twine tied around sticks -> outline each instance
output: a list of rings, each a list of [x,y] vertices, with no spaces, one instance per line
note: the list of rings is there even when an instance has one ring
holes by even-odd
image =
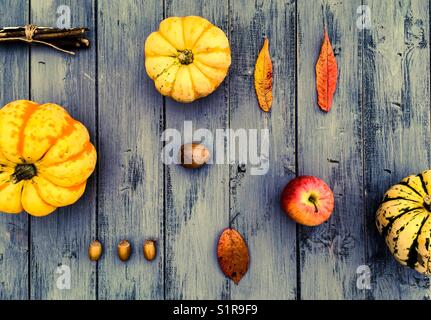
[[[31,25],[26,25],[24,26],[25,38],[21,37],[16,37],[6,38],[0,39],[0,41],[22,41],[28,43],[36,43],[48,46],[54,49],[71,55],[75,55],[75,53],[74,52],[63,49],[51,43],[45,41],[33,39],[35,33],[38,28],[37,26],[33,25],[29,24]]]
[[[28,41],[32,41],[33,40],[33,36],[37,28],[37,26],[33,25],[26,25],[25,28],[25,36]]]

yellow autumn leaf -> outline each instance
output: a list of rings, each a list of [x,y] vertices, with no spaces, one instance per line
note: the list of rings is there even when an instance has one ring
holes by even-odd
[[[271,108],[273,96],[272,95],[273,77],[273,73],[272,62],[270,57],[269,48],[269,42],[267,38],[265,38],[263,46],[258,56],[255,67],[254,79],[255,87],[256,92],[260,108],[264,111],[269,112]]]

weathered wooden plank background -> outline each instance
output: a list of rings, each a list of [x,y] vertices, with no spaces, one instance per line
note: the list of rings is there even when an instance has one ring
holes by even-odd
[[[362,150],[361,109],[360,98],[362,85],[360,80],[361,58],[359,53],[361,33],[356,24],[357,15],[356,9],[361,5],[361,1],[351,0],[349,1],[325,1],[318,6],[312,1],[298,1],[298,112],[298,136],[297,140],[298,156],[298,174],[305,174],[319,176],[329,183],[334,193],[335,201],[335,208],[332,219],[319,228],[311,228],[301,227],[299,232],[300,254],[300,278],[302,298],[354,299],[363,297],[364,292],[356,289],[356,268],[364,262]],[[337,94],[334,98],[332,111],[327,114],[320,111],[317,102],[317,96],[311,91],[315,86],[315,67],[321,44],[317,39],[321,38],[325,26],[328,30],[339,66],[339,74]]]
[[[55,102],[63,105],[88,127],[99,152],[98,168],[82,200],[74,206],[40,220],[24,215],[0,215],[0,299],[368,299],[430,299],[430,279],[398,265],[390,256],[374,227],[374,212],[385,189],[410,173],[415,173],[430,167],[430,14],[429,0],[394,1],[390,0],[225,0],[221,1],[157,0],[87,0],[0,0],[0,26],[33,24],[55,25],[58,17],[57,8],[62,4],[70,7],[73,26],[84,25],[91,29],[92,47],[72,57],[38,47],[0,46],[0,106],[12,100],[29,98],[39,102]],[[222,28],[229,36],[232,52],[232,66],[226,81],[214,94],[191,105],[182,105],[159,95],[144,70],[143,42],[163,18],[174,15],[201,15]],[[268,129],[270,138],[269,169],[266,175],[251,175],[252,164],[235,163],[209,166],[197,171],[187,171],[177,165],[162,165],[162,132],[168,128],[183,130],[185,121],[191,121],[194,129]],[[332,220],[317,228],[298,227],[279,209],[279,195],[284,185],[295,175],[314,174],[327,181],[334,191],[336,206]],[[251,256],[250,270],[237,287],[219,272],[215,255],[217,236],[230,223],[248,240]],[[320,48],[324,27],[328,30],[339,66],[338,86],[332,111],[327,115],[319,110],[316,103],[314,68]],[[258,108],[253,87],[254,62],[265,37],[269,37],[274,68],[274,105],[271,114],[262,113]],[[157,239],[159,253],[156,261],[147,264],[142,256],[142,243],[147,238]],[[100,239],[106,250],[98,264],[89,261],[86,255],[88,243],[95,238]],[[134,246],[133,255],[127,263],[120,262],[116,255],[117,242],[127,238]],[[371,289],[357,287],[357,267],[367,264],[371,271]],[[72,283],[70,290],[60,290],[56,284],[62,266],[70,266]],[[371,15],[371,27],[363,29],[357,27],[361,4],[369,7]]]
[[[60,210],[57,215],[51,215],[45,219],[31,218],[29,231],[30,257],[29,269],[30,277],[30,299],[95,299],[96,267],[81,258],[86,255],[88,240],[95,236],[96,228],[96,193],[95,174],[88,186],[88,191],[82,199],[74,207],[70,207]],[[44,103],[52,101],[66,107],[73,117],[82,121],[88,128],[92,137],[96,137],[95,72],[95,51],[93,46],[91,49],[83,52],[79,63],[74,63],[73,57],[69,56],[64,57],[50,50],[32,50],[30,54],[30,99]],[[94,30],[94,9],[89,2],[75,0],[67,1],[54,1],[32,0],[30,10],[30,22],[39,25],[46,23],[55,25],[57,19],[51,12],[56,12],[59,5],[69,5],[71,12],[75,12],[74,22],[78,25],[87,25]],[[58,290],[56,284],[51,281],[61,274],[52,273],[59,267],[64,265],[70,267],[71,277],[79,280],[68,290]]]
[[[0,230],[0,299],[26,299],[29,295],[29,261],[30,257],[28,236],[29,232],[29,217],[24,215],[14,216],[3,215],[1,219]],[[18,99],[25,99],[29,98],[29,80],[30,76],[29,57],[29,49],[14,47],[8,48],[0,47],[0,74],[2,86],[0,91],[1,103],[5,103]],[[28,23],[29,9],[28,1],[22,1],[18,4],[13,0],[3,1],[1,4],[8,8],[8,14],[1,15],[1,24],[9,25],[14,24],[22,25]],[[21,269],[21,273],[16,271]]]
[[[231,299],[294,299],[296,295],[297,278],[296,261],[296,225],[284,217],[280,208],[279,192],[295,174],[295,85],[296,81],[295,68],[295,1],[265,1],[251,5],[250,1],[231,1],[231,35],[233,63],[229,79],[230,87],[231,121],[231,129],[268,129],[270,138],[269,169],[265,175],[251,175],[251,170],[259,167],[255,165],[238,163],[231,166],[231,219],[238,215],[232,225],[244,234],[252,252],[250,269],[240,286],[231,285]],[[253,76],[256,57],[262,46],[264,37],[269,37],[273,63],[274,83],[273,113],[269,114],[260,111],[254,92]]]
[[[162,253],[164,247],[163,236],[163,169],[160,159],[161,143],[159,138],[161,131],[160,123],[163,115],[163,99],[154,92],[151,81],[144,74],[143,43],[136,40],[153,31],[163,16],[163,6],[157,1],[137,1],[98,1],[97,15],[98,23],[98,74],[96,78],[98,85],[98,135],[99,153],[107,156],[100,156],[98,175],[98,229],[99,237],[106,249],[104,259],[100,260],[98,271],[98,293],[100,299],[149,299],[163,298],[164,258],[161,254],[153,264],[144,264],[142,258],[142,244],[145,237],[156,238],[159,243],[159,249]],[[117,259],[116,251],[117,245],[124,238],[134,244],[134,253],[126,265]]]
[[[393,262],[387,250],[379,241],[374,227],[374,213],[380,196],[388,186],[408,175],[422,170],[431,166],[430,151],[429,147],[421,148],[430,145],[430,102],[429,1],[393,2],[383,3],[377,0],[369,1],[369,5],[375,16],[380,17],[380,21],[376,21],[373,29],[366,30],[364,36],[364,108],[364,122],[365,200],[367,240],[367,262],[371,264],[374,273],[373,282],[373,290],[369,292],[369,298],[414,299],[430,298],[430,279],[419,275],[411,270],[406,269]]]

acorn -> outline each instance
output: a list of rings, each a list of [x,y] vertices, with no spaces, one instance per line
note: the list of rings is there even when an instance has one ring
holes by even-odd
[[[153,261],[155,258],[157,253],[156,246],[156,241],[154,240],[145,240],[143,247],[143,252],[145,259],[149,261]]]
[[[126,240],[122,240],[118,245],[117,249],[118,255],[121,261],[125,262],[126,261],[130,258],[131,252],[131,246],[130,242]]]
[[[211,153],[203,144],[195,143],[191,143],[189,144],[185,144],[181,146],[180,151],[179,158],[180,156],[180,162],[183,167],[190,169],[195,169],[201,167],[209,161],[211,157]]]
[[[103,249],[102,248],[102,244],[97,240],[93,240],[90,244],[88,250],[88,255],[90,260],[93,261],[98,261],[100,258],[102,254]]]

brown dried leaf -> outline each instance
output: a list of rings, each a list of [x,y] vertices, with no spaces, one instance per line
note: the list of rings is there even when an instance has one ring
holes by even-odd
[[[272,96],[273,78],[273,71],[272,62],[270,57],[269,46],[269,42],[267,38],[265,38],[263,46],[258,56],[255,67],[254,80],[255,88],[260,107],[263,111],[268,112],[270,111],[272,104],[273,94]]]
[[[237,285],[248,270],[249,262],[249,253],[247,245],[240,233],[233,229],[229,228],[224,230],[220,237],[218,242],[217,255],[219,264],[223,273],[228,277],[234,281]]]

